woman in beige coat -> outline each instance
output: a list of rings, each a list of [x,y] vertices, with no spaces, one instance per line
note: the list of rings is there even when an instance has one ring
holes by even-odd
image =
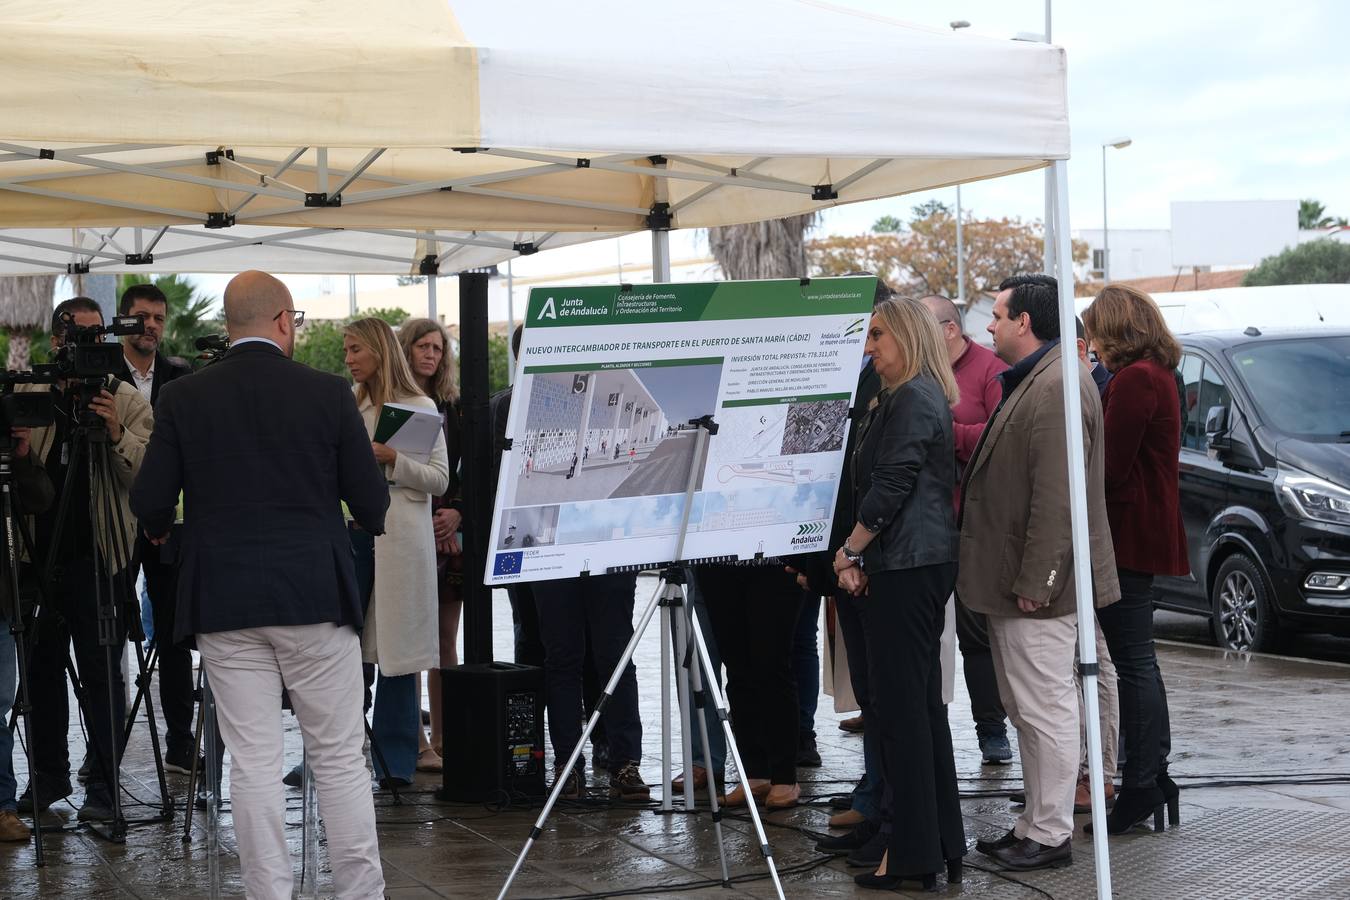
[[[380,752],[375,755],[376,773],[383,783],[410,784],[418,759],[418,736],[421,729],[417,684],[421,671],[439,665],[437,594],[434,538],[430,512],[431,496],[443,493],[448,485],[449,469],[444,437],[439,435],[428,461],[424,463],[380,443],[372,443],[377,461],[384,467],[392,496],[384,534],[374,540],[375,576],[362,639],[364,660],[380,666],[371,731]],[[434,402],[419,390],[391,327],[380,319],[366,318],[344,328],[344,357],[355,382],[356,402],[373,437],[381,409],[387,401],[436,411]]]

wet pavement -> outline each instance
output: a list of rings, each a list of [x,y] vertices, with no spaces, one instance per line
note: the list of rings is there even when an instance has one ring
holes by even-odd
[[[1159,648],[1173,723],[1172,773],[1183,786],[1180,824],[1157,834],[1143,830],[1109,841],[1116,898],[1193,898],[1350,897],[1350,736],[1350,667],[1333,663],[1223,653],[1212,648],[1165,642]],[[597,786],[594,800],[561,804],[549,819],[510,895],[517,898],[558,898],[619,891],[666,897],[773,897],[749,818],[729,815],[723,822],[731,887],[721,887],[718,844],[708,814],[659,816],[648,806],[611,805]],[[383,792],[375,801],[389,897],[495,897],[539,810],[442,803],[433,796],[439,778],[422,776],[398,806]],[[36,870],[32,845],[0,845],[0,898],[192,898],[209,896],[203,829],[198,812],[192,843],[183,844],[181,811],[173,823],[132,828],[124,845],[112,845],[84,830],[48,834],[46,869]],[[767,815],[768,835],[787,896],[861,896],[844,862],[815,854],[808,834],[826,832],[827,797],[848,790],[860,774],[862,737],[841,732],[829,697],[822,697],[816,720],[823,767],[801,770],[803,806]],[[1005,795],[1021,787],[1018,766],[982,767],[961,679],[950,711],[969,839],[1005,832],[1016,816]],[[1079,828],[1074,840],[1075,865],[1052,872],[1001,874],[972,848],[963,885],[942,888],[942,895],[987,898],[1082,898],[1095,896],[1092,844]],[[660,783],[659,632],[654,622],[637,653],[645,731],[643,772],[650,783]],[[157,806],[158,793],[144,725],[137,729],[124,766],[129,794]],[[242,895],[229,806],[221,819],[223,896]],[[301,839],[300,791],[287,788],[289,838],[298,877]],[[495,605],[497,658],[510,659],[510,611],[500,595]],[[299,730],[287,716],[287,765],[300,758]],[[74,808],[62,802],[47,815],[53,825],[75,826]],[[331,876],[321,849],[319,896],[332,896]],[[639,609],[656,585],[647,578],[639,580]],[[187,777],[169,775],[170,790],[182,796]],[[21,749],[15,746],[20,785],[27,781]],[[128,806],[128,816],[143,815],[147,808]],[[926,896],[910,883],[904,896]]]

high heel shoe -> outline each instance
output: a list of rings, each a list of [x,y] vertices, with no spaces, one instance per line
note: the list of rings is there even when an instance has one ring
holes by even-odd
[[[1179,806],[1179,786],[1165,773],[1159,773],[1156,780],[1158,788],[1162,791],[1166,805],[1169,825],[1176,825],[1180,823]]]
[[[962,882],[963,870],[963,859],[960,858],[946,860],[947,876],[947,881],[949,885],[959,884]]]
[[[919,882],[925,891],[937,892],[936,873],[909,874],[871,873],[863,873],[855,876],[855,883],[863,888],[881,890],[893,890],[906,881]],[[959,883],[961,875],[961,859],[947,861],[949,879],[949,883]],[[887,868],[888,854],[882,857],[881,868]],[[955,864],[955,880],[952,880],[953,864]]]
[[[929,873],[918,875],[901,875],[865,873],[855,876],[855,883],[860,887],[868,889],[885,890],[893,890],[900,886],[905,881],[920,882],[924,890],[930,892],[937,892],[936,873]]]
[[[1147,788],[1123,789],[1117,796],[1115,805],[1106,817],[1107,833],[1113,835],[1124,834],[1148,819],[1151,813],[1153,820],[1153,830],[1160,833],[1163,829],[1164,794],[1156,785]],[[1090,822],[1085,827],[1085,833],[1092,834],[1092,827]]]

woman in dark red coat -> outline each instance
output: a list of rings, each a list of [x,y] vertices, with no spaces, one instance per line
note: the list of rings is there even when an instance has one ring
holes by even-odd
[[[1105,494],[1122,594],[1120,602],[1098,610],[1098,618],[1117,670],[1122,730],[1126,751],[1123,785],[1107,823],[1112,834],[1125,832],[1153,815],[1156,828],[1161,826],[1161,808],[1166,801],[1173,820],[1177,819],[1177,785],[1167,776],[1162,748],[1167,720],[1166,697],[1157,663],[1153,634],[1153,580],[1156,575],[1184,575],[1190,570],[1179,500],[1180,405],[1174,373],[1182,352],[1148,293],[1114,284],[1103,289],[1083,315],[1086,333],[1100,360],[1113,374],[1103,398],[1105,430]]]

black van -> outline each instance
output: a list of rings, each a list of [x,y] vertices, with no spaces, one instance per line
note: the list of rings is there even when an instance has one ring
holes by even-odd
[[[1350,330],[1278,331],[1249,328],[1242,332],[1207,332],[1179,336],[1185,352],[1177,372],[1182,408],[1183,435],[1180,456],[1180,503],[1188,540],[1191,576],[1155,579],[1157,607],[1208,616],[1217,644],[1230,649],[1259,651],[1274,648],[1283,632],[1300,629],[1350,636]]]

